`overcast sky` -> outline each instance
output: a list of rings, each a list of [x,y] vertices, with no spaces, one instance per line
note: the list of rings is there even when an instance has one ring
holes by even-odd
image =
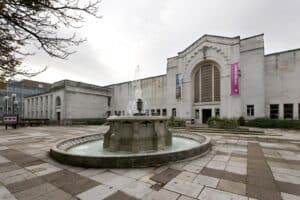
[[[141,69],[141,77],[148,77],[166,73],[166,62],[168,57],[176,56],[178,52],[182,50],[204,34],[210,34],[233,37],[239,35],[243,38],[262,33],[265,33],[265,52],[269,53],[296,48],[300,48],[300,17],[299,13],[300,5],[300,0],[211,0],[207,1],[197,0],[103,0],[99,11],[102,19],[87,18],[83,28],[77,31],[83,36],[87,38],[87,42],[77,48],[77,53],[65,60],[53,59],[42,53],[38,53],[34,56],[26,58],[24,64],[35,70],[47,66],[49,70],[31,79],[41,81],[52,82],[67,79],[102,85],[132,80],[136,66],[139,65]]]

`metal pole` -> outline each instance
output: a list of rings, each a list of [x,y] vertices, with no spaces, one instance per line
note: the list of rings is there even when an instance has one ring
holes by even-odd
[[[8,114],[8,101],[9,100],[5,99],[5,114]]]
[[[16,98],[12,97],[12,114],[15,114],[14,109],[14,99]]]

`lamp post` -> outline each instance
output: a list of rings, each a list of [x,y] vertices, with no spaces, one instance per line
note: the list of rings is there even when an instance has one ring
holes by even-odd
[[[9,96],[4,96],[5,106],[5,114],[8,114],[8,104]]]
[[[18,112],[18,101],[16,100],[14,100],[13,105],[13,114],[19,113]],[[16,111],[17,111],[17,112],[16,113]]]
[[[16,94],[14,93],[12,93],[11,98],[12,96],[12,114],[15,114],[15,107],[14,104],[15,106]]]

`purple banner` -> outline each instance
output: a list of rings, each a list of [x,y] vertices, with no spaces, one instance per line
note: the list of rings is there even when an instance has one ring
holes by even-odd
[[[239,95],[239,80],[238,82],[239,74],[239,63],[233,63],[235,64],[231,64],[231,95],[234,96]]]

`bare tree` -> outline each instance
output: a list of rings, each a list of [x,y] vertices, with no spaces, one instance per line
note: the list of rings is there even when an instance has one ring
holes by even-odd
[[[34,53],[25,51],[23,47],[29,44],[33,44],[38,48],[43,50],[52,57],[64,59],[75,52],[70,49],[70,47],[79,45],[86,40],[83,38],[77,37],[74,31],[72,35],[67,36],[60,30],[68,28],[80,28],[86,15],[90,15],[95,17],[100,18],[97,14],[99,4],[101,0],[0,0],[0,81],[15,75],[22,75],[30,77],[35,75],[45,70],[46,69],[36,72],[30,72],[21,68],[22,60],[27,56]]]

